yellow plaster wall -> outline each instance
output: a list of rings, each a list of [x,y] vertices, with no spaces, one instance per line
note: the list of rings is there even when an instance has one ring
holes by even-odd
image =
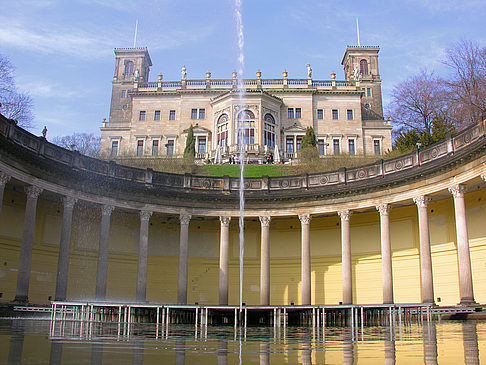
[[[311,279],[313,304],[337,304],[342,300],[340,220],[337,216],[317,217],[311,220]],[[353,277],[353,291],[355,302],[361,304],[382,302],[382,289],[379,216],[377,211],[351,215],[351,230]],[[431,202],[428,207],[432,255],[435,297],[439,304],[456,304],[460,301],[455,240],[454,208],[452,198]],[[421,302],[420,265],[416,206],[394,208],[390,213],[395,303]],[[271,284],[271,304],[300,304],[301,277],[300,258],[300,221],[296,218],[272,220],[270,228]],[[179,227],[178,218],[155,215],[150,219],[147,299],[154,302],[175,303],[177,294]],[[29,298],[32,303],[48,303],[49,297],[54,297],[62,210],[62,204],[44,200],[41,195],[38,205],[32,261]],[[219,220],[202,220],[195,217],[190,222],[189,245],[188,303],[218,303],[219,257]],[[98,243],[101,217],[98,209],[78,204],[74,210],[68,288],[68,299],[93,299],[95,289]],[[140,220],[137,214],[114,212],[111,218],[107,297],[114,300],[134,300],[137,271],[137,256]],[[15,294],[25,202],[25,193],[6,189],[0,221],[0,273],[1,301],[11,301]],[[480,303],[486,302],[486,210],[486,189],[466,194],[466,202],[475,298]],[[259,304],[260,268],[260,222],[256,219],[248,219],[246,223],[244,273],[244,301],[248,304]],[[237,218],[232,220],[230,229],[229,300],[232,305],[239,302],[239,243]]]

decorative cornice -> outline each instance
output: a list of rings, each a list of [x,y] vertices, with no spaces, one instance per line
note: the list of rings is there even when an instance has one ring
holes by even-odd
[[[418,208],[426,208],[428,204],[431,200],[429,197],[425,196],[418,196],[413,198],[414,203],[416,204]]]
[[[149,221],[149,220],[153,213],[154,212],[146,210],[142,210],[139,212],[141,221]]]
[[[37,199],[43,190],[43,189],[33,185],[31,186],[25,187],[25,191],[27,195],[27,197],[33,199]]]
[[[384,203],[377,205],[376,208],[379,212],[381,217],[382,216],[387,216],[389,213],[391,209],[391,207],[390,205],[386,203]]]
[[[259,220],[260,220],[262,228],[263,227],[269,227],[271,219],[271,216],[259,216]]]
[[[180,224],[183,225],[188,225],[190,221],[192,216],[189,214],[180,214],[179,218],[180,220]]]
[[[101,207],[102,213],[102,215],[105,215],[110,216],[114,209],[114,206],[110,205],[104,205]]]
[[[301,214],[303,215],[298,215],[300,221],[302,225],[304,225],[309,224],[312,218],[311,217],[309,214]]]
[[[352,216],[352,211],[348,210],[344,210],[342,211],[338,211],[338,215],[340,216],[342,222],[343,221],[349,221],[350,219],[351,214]]]
[[[460,184],[458,184],[448,188],[449,192],[453,195],[454,198],[463,198],[464,196],[465,190],[466,190],[464,185]]]
[[[220,216],[219,219],[220,217],[221,226],[228,227],[229,227],[230,221],[231,221],[231,217],[229,216]]]

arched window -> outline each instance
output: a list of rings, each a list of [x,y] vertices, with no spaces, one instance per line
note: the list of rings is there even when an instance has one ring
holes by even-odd
[[[217,145],[220,146],[226,146],[228,143],[228,123],[229,119],[227,114],[223,114],[218,118],[217,127]]]
[[[244,145],[251,144],[255,143],[254,137],[255,139],[255,117],[252,111],[246,110],[242,110],[238,115],[238,145],[242,144]]]
[[[268,113],[264,117],[264,145],[271,147],[275,147],[275,120],[272,115]]]
[[[363,58],[360,62],[360,74],[363,76],[367,76],[368,74],[368,62],[364,59]]]
[[[124,71],[125,77],[132,76],[134,75],[134,65],[133,61],[125,61],[125,73]]]

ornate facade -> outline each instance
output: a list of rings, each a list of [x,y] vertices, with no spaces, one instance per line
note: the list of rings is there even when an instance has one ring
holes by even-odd
[[[144,48],[126,49],[115,49],[116,60],[109,122],[103,122],[101,146],[102,155],[107,158],[121,156],[156,157],[179,156],[183,154],[189,126],[193,125],[197,159],[225,161],[231,155],[239,150],[239,145],[243,143],[250,160],[261,161],[267,153],[272,153],[277,160],[289,160],[297,158],[306,128],[312,126],[317,135],[319,155],[350,154],[380,155],[391,147],[391,127],[389,122],[383,119],[381,81],[378,66],[378,47],[347,47],[343,60],[345,81],[337,81],[334,72],[328,81],[312,79],[312,69],[307,65],[308,79],[289,79],[287,71],[283,72],[282,79],[264,79],[258,70],[255,79],[239,80],[235,71],[230,79],[212,79],[209,70],[205,79],[194,80],[187,78],[187,70],[183,67],[180,81],[163,81],[163,75],[159,73],[157,82],[149,82],[149,72],[152,65],[148,50]],[[242,134],[238,138],[238,125]]]

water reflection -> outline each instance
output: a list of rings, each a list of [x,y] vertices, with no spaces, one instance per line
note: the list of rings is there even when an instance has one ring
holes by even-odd
[[[82,364],[117,364],[130,362],[134,364],[216,364],[220,365],[233,364],[258,363],[262,365],[285,363],[317,364],[326,363],[356,364],[359,357],[373,362],[389,364],[402,363],[416,363],[435,364],[447,362],[473,364],[479,364],[479,348],[486,343],[486,322],[430,322],[408,324],[403,326],[336,327],[316,328],[286,326],[278,327],[254,327],[242,328],[209,326],[205,328],[197,328],[187,325],[158,326],[150,324],[132,324],[125,326],[114,323],[91,323],[60,321],[52,324],[48,321],[18,320],[0,320],[0,340],[3,348],[8,348],[0,358],[0,363],[19,364],[33,358],[40,363],[48,363],[52,365],[75,363]]]
[[[464,359],[466,365],[474,365],[479,364],[479,349],[478,345],[477,324],[473,322],[465,322],[462,324],[462,328],[464,347]]]

